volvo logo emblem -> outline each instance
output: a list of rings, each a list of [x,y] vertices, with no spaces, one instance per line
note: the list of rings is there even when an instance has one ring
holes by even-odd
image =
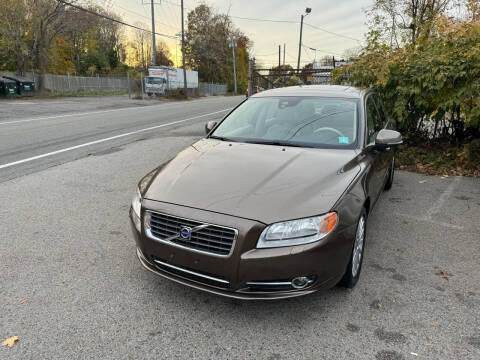
[[[185,240],[189,240],[191,236],[192,230],[192,228],[187,226],[182,226],[179,234],[181,238]]]

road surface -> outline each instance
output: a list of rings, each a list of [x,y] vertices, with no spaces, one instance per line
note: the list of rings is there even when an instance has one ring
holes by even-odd
[[[0,181],[14,178],[40,169],[76,159],[94,153],[111,149],[141,139],[161,136],[175,129],[182,129],[191,125],[203,125],[195,127],[197,136],[201,134],[204,122],[214,119],[221,119],[233,107],[241,101],[244,97],[212,97],[188,102],[177,101],[160,103],[132,101],[114,102],[110,99],[92,98],[91,102],[85,101],[72,103],[72,100],[55,100],[47,101],[33,100],[0,102],[2,109],[0,116]]]

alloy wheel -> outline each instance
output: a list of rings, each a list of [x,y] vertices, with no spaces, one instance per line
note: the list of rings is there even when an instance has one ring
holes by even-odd
[[[360,266],[363,254],[365,238],[365,217],[362,215],[358,222],[353,252],[352,263],[352,276],[355,277],[357,276]]]

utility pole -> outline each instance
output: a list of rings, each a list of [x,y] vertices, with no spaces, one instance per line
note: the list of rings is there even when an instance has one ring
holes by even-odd
[[[303,13],[301,16],[301,22],[300,33],[299,48],[298,57],[297,68],[298,72],[300,68],[301,52],[302,42],[303,24],[304,17],[306,17],[311,12],[311,8],[306,8],[305,12],[305,16]]]
[[[152,65],[155,66],[156,64],[156,57],[157,59],[156,52],[156,47],[155,28],[155,24],[154,5],[154,0],[151,0],[151,6],[152,26],[152,50],[153,58]]]
[[[237,45],[236,41],[234,40],[233,40],[229,43],[229,47],[233,48],[232,49],[233,63],[233,69],[234,87],[234,95],[238,94],[237,93],[237,86],[236,67],[236,61],[235,48]]]
[[[183,67],[184,89],[184,95],[186,100],[188,98],[187,89],[187,80],[186,76],[185,59],[185,50],[184,31],[184,2],[185,1],[181,0],[181,8],[182,36],[182,63]]]
[[[281,45],[279,45],[278,48],[279,52],[278,53],[278,66],[280,70],[281,62]]]
[[[249,59],[248,65],[248,96],[251,96],[253,92],[253,83],[252,79],[253,67],[255,62],[255,58],[251,58],[253,59]]]
[[[283,51],[283,66],[285,66],[285,55],[286,49],[285,51],[286,47],[286,45],[284,42]]]

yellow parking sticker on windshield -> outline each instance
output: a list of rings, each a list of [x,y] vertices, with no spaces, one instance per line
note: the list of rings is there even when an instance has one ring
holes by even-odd
[[[338,137],[338,143],[341,144],[349,144],[349,137]]]

